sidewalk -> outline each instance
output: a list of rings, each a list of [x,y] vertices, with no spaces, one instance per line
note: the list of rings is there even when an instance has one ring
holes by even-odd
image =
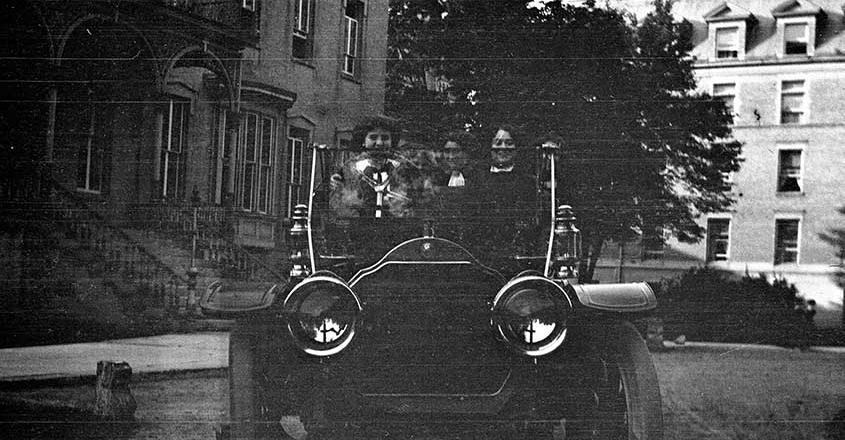
[[[700,349],[724,352],[731,351],[736,351],[783,350],[795,350],[796,348],[785,347],[773,345],[742,343],[725,343],[689,341],[683,344],[677,344],[671,341],[664,341],[664,347],[667,351],[678,350],[682,350],[687,347],[695,349]],[[812,352],[831,353],[845,355],[845,347],[831,346],[812,346],[804,349],[804,350]]]
[[[8,383],[37,380],[64,379],[95,376],[98,360],[126,361],[131,366],[134,374],[226,368],[228,364],[228,332],[206,332],[205,333],[177,334],[89,343],[0,349],[0,383]]]
[[[228,368],[228,332],[204,332],[202,333],[177,334],[89,343],[0,349],[0,384],[30,381],[95,377],[98,360],[127,361],[136,374]],[[694,342],[678,345],[667,341],[665,345],[668,352],[687,349],[726,352],[745,350],[793,350],[789,348],[766,345]],[[845,347],[811,347],[807,350],[845,355]]]

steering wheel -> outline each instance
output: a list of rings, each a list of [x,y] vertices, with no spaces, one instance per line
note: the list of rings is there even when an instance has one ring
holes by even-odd
[[[409,187],[409,182],[403,182],[397,179],[402,170],[415,165],[406,158],[393,152],[383,151],[366,152],[347,162],[345,169],[350,170],[353,178],[367,185],[359,187],[369,187],[375,194],[375,217],[381,217],[383,210],[391,210],[396,207],[410,204],[411,198],[406,194]]]
[[[387,196],[396,198],[400,200],[410,201],[410,198],[403,194],[394,190],[393,186],[401,185],[405,182],[395,182],[397,170],[414,165],[405,158],[396,154],[385,152],[381,154],[367,154],[363,157],[354,159],[351,168],[355,172],[356,176],[369,185],[377,194],[381,193]]]

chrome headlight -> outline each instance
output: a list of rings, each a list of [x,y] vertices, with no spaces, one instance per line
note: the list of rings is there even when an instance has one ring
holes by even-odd
[[[317,275],[306,279],[294,287],[285,300],[283,305],[287,318],[287,327],[294,340],[306,353],[316,356],[328,356],[340,352],[352,341],[362,310],[361,302],[354,293],[342,280],[330,275]]]
[[[511,280],[499,291],[494,300],[492,309],[493,315],[492,323],[499,336],[514,349],[528,356],[541,356],[552,352],[562,344],[566,336],[567,328],[567,321],[572,309],[571,300],[562,287],[551,280],[537,275],[524,275]]]

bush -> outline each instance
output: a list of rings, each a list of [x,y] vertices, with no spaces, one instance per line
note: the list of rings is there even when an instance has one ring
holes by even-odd
[[[747,276],[737,279],[729,274],[708,268],[694,268],[675,279],[665,280],[655,287],[658,298],[657,314],[663,319],[666,337],[670,339],[682,334],[691,340],[721,342],[772,344],[786,346],[807,346],[813,324],[804,315],[804,300],[798,296],[796,288],[782,280],[768,281],[763,275],[755,277]]]

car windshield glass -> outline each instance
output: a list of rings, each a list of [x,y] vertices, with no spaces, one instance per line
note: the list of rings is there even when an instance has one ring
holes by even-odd
[[[434,153],[428,150],[411,150],[402,152],[372,151],[357,152],[330,171],[328,194],[328,208],[333,216],[341,218],[404,218],[432,216],[438,206],[436,182],[440,171]]]
[[[495,173],[486,161],[480,166],[467,160],[457,161],[437,149],[407,149],[399,151],[373,150],[356,152],[336,150],[323,150],[318,161],[320,177],[312,205],[314,223],[321,234],[316,246],[319,255],[354,255],[366,262],[375,261],[392,248],[406,240],[424,235],[430,235],[451,240],[472,251],[482,253],[488,248],[493,252],[507,252],[508,247],[527,245],[538,236],[539,218],[548,208],[538,201],[539,188],[533,168],[526,167]],[[456,169],[457,162],[464,166]]]

